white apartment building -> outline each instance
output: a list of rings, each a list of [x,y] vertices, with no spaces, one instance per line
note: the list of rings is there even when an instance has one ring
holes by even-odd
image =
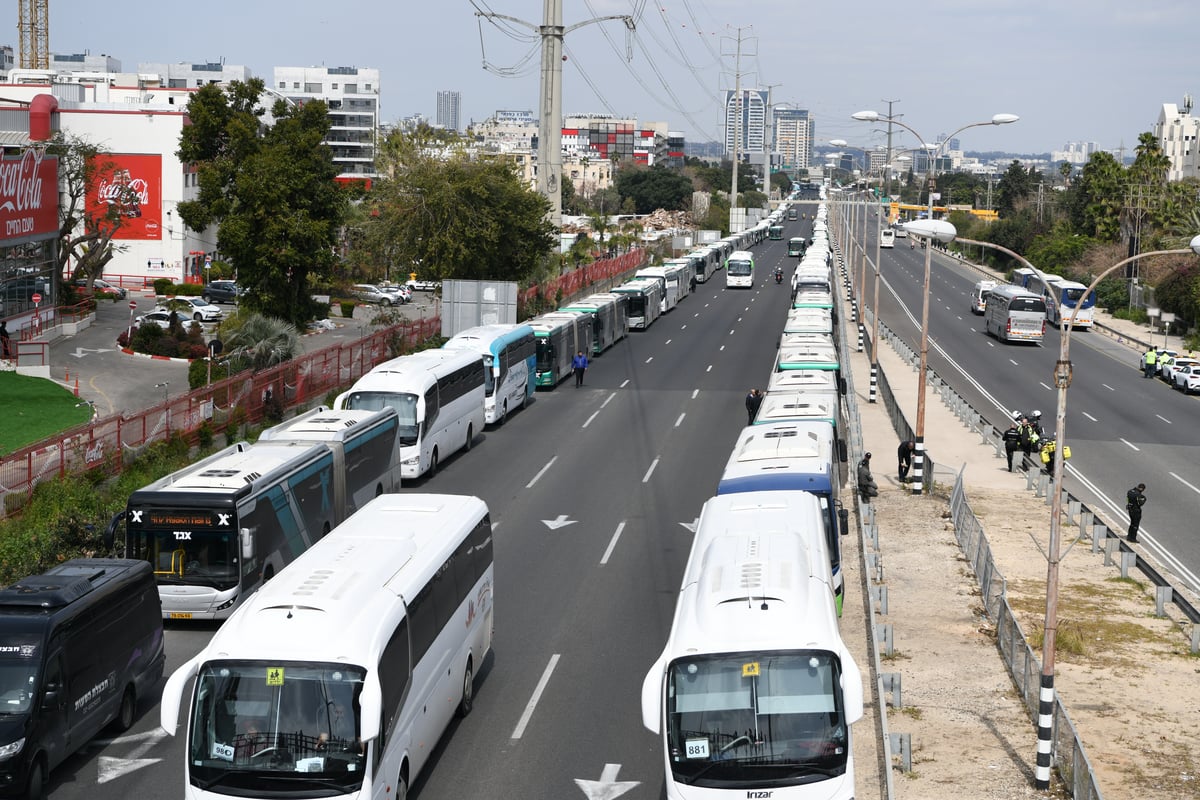
[[[447,130],[460,131],[461,93],[456,91],[448,90],[437,91],[436,125]]]
[[[341,178],[365,178],[375,176],[375,160],[376,138],[379,121],[379,71],[375,69],[351,67],[274,67],[272,89],[297,102],[314,99],[324,100],[328,106],[331,127],[326,144],[330,147]]]
[[[776,107],[773,111],[775,151],[779,154],[781,166],[788,170],[809,168],[812,164],[813,140],[813,120],[808,110]]]
[[[1051,152],[1050,160],[1052,164],[1060,164],[1064,162],[1074,165],[1085,165],[1090,159],[1092,154],[1100,151],[1100,145],[1096,142],[1067,142],[1061,150]]]
[[[228,65],[222,62],[214,63],[138,63],[138,74],[159,76],[166,87],[182,89],[189,88],[199,88],[211,84],[226,85],[236,80],[244,83],[254,76],[249,68],[241,65]]]
[[[1182,109],[1171,103],[1163,104],[1157,121],[1153,129],[1153,133],[1163,152],[1170,161],[1167,178],[1170,181],[1178,181],[1188,177],[1200,177],[1200,153],[1198,153],[1198,139],[1200,139],[1200,118],[1192,116],[1192,99],[1186,95]]]

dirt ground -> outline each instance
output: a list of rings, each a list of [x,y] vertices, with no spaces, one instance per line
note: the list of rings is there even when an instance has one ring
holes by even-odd
[[[888,730],[911,735],[912,770],[904,773],[895,763],[892,772],[897,797],[927,800],[1069,796],[1056,780],[1050,794],[1035,791],[1036,729],[997,650],[993,623],[985,617],[977,582],[954,537],[947,498],[953,475],[935,472],[942,494],[916,498],[889,473],[897,440],[881,404],[866,404],[866,358],[855,354],[852,361],[866,447],[888,456],[874,460],[881,496],[873,502],[879,531],[883,582],[888,591],[888,612],[879,622],[893,625],[894,653],[882,660],[882,671],[900,673],[902,708],[888,708]],[[1079,529],[1063,519],[1056,687],[1079,733],[1106,800],[1200,798],[1200,752],[1194,747],[1200,733],[1200,658],[1188,653],[1190,629],[1179,616],[1155,619],[1153,587],[1135,571],[1126,579],[1085,541],[1074,542]],[[928,407],[927,428],[960,440],[956,460],[966,464],[967,497],[985,530],[1014,609],[1039,661],[1045,612],[1046,556],[1051,511],[1045,500],[1026,490],[1024,479],[1007,473],[1002,463],[934,397]],[[858,743],[874,733],[870,714],[857,728],[855,751],[861,797],[874,797],[874,764]],[[903,361],[889,362],[881,347],[880,362],[900,397],[905,379],[917,385]],[[847,537],[847,586],[861,579],[856,537]],[[862,610],[848,602],[844,630]],[[867,679],[870,662],[865,650],[855,653]],[[955,457],[938,459],[936,445],[929,446],[939,464],[955,464]]]

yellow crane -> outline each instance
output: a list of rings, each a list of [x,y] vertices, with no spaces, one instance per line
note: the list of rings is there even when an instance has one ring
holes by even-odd
[[[19,9],[20,67],[26,69],[48,69],[50,57],[48,39],[49,24],[48,9],[48,0],[18,0]]]

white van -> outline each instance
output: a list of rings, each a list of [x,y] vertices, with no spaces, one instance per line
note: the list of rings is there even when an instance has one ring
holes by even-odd
[[[996,288],[998,282],[990,280],[983,280],[976,283],[973,287],[970,304],[970,309],[973,314],[981,315],[985,312],[987,296],[990,292]]]
[[[896,235],[895,231],[890,229],[886,229],[880,232],[880,239],[879,246],[882,248],[894,248],[894,243]]]

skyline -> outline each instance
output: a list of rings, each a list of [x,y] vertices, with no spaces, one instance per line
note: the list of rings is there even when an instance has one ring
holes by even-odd
[[[959,135],[965,150],[1039,153],[1062,149],[1067,142],[1097,141],[1103,149],[1135,148],[1138,134],[1152,129],[1163,103],[1182,105],[1192,71],[1186,30],[1200,11],[1178,0],[1150,0],[1136,7],[1104,9],[1075,0],[1047,4],[1023,0],[996,0],[983,8],[951,0],[929,0],[918,17],[879,0],[862,0],[853,10],[772,0],[753,6],[726,0],[584,0],[563,9],[566,26],[608,14],[635,14],[638,30],[629,38],[634,60],[625,63],[626,30],[620,20],[588,25],[566,34],[563,76],[563,114],[605,113],[647,122],[665,121],[690,142],[723,141],[720,94],[734,86],[734,26],[743,25],[743,88],[771,88],[773,104],[808,109],[814,118],[817,145],[839,138],[863,148],[885,143],[884,125],[855,122],[849,115],[865,109],[887,114],[887,99],[897,100],[893,111],[929,141],[968,124],[1009,112],[1022,118],[1016,124],[968,130]],[[51,1],[49,41],[52,53],[108,53],[132,73],[139,63],[221,61],[246,67],[270,83],[274,66],[355,66],[380,70],[381,120],[389,123],[416,113],[435,120],[438,90],[460,91],[462,127],[502,109],[537,110],[541,48],[528,30],[506,23],[504,31],[477,17],[471,0],[382,9],[360,0],[334,6],[309,0],[244,4],[214,0],[182,27],[169,14],[144,14],[144,6],[116,0],[99,15],[79,15]],[[539,24],[543,5],[533,0],[473,0],[479,8]],[[913,135],[896,126],[894,147],[916,146]],[[520,65],[511,78],[483,70],[484,61],[499,67]]]

